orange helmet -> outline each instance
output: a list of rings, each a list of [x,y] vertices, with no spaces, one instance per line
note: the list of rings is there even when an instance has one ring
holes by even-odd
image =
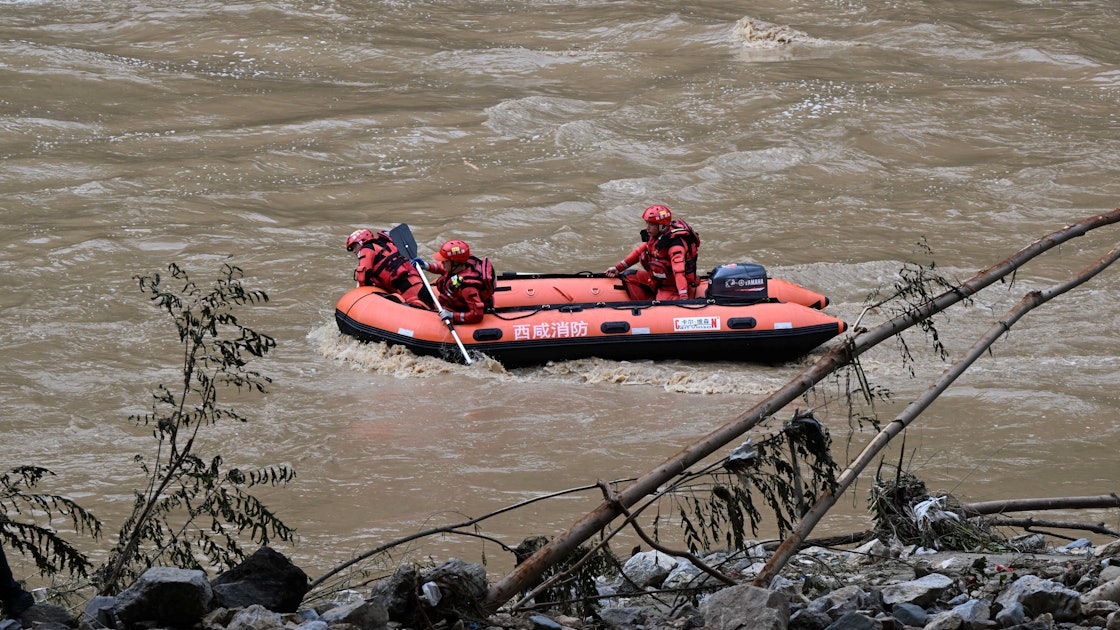
[[[439,250],[433,255],[437,260],[446,261],[451,261],[459,263],[467,263],[470,256],[470,249],[468,244],[461,240],[449,240],[442,245]]]
[[[349,236],[346,242],[346,250],[353,251],[355,247],[359,247],[365,242],[373,240],[373,233],[368,229],[359,229],[352,232]]]
[[[670,209],[663,205],[651,205],[643,213],[643,219],[647,222],[651,222],[656,224],[665,226],[670,224],[672,217]]]

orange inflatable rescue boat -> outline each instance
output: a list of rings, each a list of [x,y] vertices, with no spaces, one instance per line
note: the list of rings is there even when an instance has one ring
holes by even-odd
[[[478,324],[454,326],[465,348],[473,354],[482,353],[510,368],[592,357],[616,360],[664,359],[737,361],[773,363],[796,359],[847,330],[846,323],[821,311],[828,303],[827,297],[793,283],[767,277],[764,267],[753,264],[731,264],[718,267],[702,279],[695,299],[672,301],[631,301],[620,279],[587,272],[567,274],[502,273],[496,279],[495,305]],[[398,296],[375,287],[358,287],[343,295],[336,307],[336,321],[341,332],[362,341],[404,345],[418,355],[436,355],[455,362],[464,360],[451,333],[435,312],[403,304]]]

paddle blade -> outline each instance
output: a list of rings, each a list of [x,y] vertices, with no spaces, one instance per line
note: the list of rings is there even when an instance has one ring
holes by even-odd
[[[399,250],[405,253],[405,256],[410,259],[417,258],[417,243],[411,232],[410,227],[403,223],[391,229],[389,233],[390,237]]]

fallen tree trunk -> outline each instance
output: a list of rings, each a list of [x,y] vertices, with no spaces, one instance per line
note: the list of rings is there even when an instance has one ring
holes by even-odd
[[[910,424],[943,392],[1019,320],[1036,307],[1086,282],[1120,258],[1120,246],[1089,267],[1060,284],[1043,291],[1034,291],[1028,294],[966,352],[963,358],[948,369],[929,389],[879,432],[857,457],[837,478],[836,487],[830,492],[824,493],[813,507],[809,510],[755,578],[753,584],[763,586],[776,576],[800,547],[811,531],[838,499],[889,442]]]
[[[1005,500],[971,503],[962,506],[963,515],[968,517],[984,515],[1001,514],[1012,512],[1099,508],[1120,507],[1120,496],[1113,493],[1106,495],[1041,498]]]
[[[1000,515],[1009,512],[1026,511],[1067,510],[1120,507],[1120,496],[1112,495],[1026,499],[1009,499],[961,505],[958,512],[965,517],[974,518],[993,514]],[[1102,523],[1085,523],[1039,519],[1032,517],[1019,518],[993,518],[987,520],[988,524],[999,527],[1015,527],[1029,531],[1033,528],[1044,527],[1051,529],[1075,529],[1120,538],[1120,533]],[[815,538],[809,538],[803,541],[802,547],[827,547],[853,545],[864,542],[875,534],[875,530],[865,530],[859,532]],[[762,545],[769,552],[775,552],[780,546],[782,541],[769,541]]]
[[[999,263],[979,273],[964,283],[911,310],[832,348],[814,364],[784,386],[736,418],[668,459],[576,522],[569,530],[559,535],[491,587],[484,604],[487,609],[495,610],[516,594],[536,582],[545,571],[571,554],[579,546],[643,498],[656,492],[658,487],[685,472],[693,465],[740,437],[764,419],[793,401],[832,372],[852,362],[856,357],[877,344],[961,301],[1010,274],[1027,262],[1054,247],[1082,235],[1095,228],[1120,222],[1120,208],[1110,212],[1089,217],[1046,236]]]
[[[1032,531],[1036,528],[1059,529],[1073,529],[1120,538],[1120,532],[1107,527],[1102,523],[1097,524],[1085,523],[1073,523],[1062,521],[1045,520],[1028,517],[1017,519],[992,519],[989,524],[999,527],[1015,527],[1027,531]],[[1058,536],[1068,540],[1074,540],[1070,537]],[[1049,532],[1049,536],[1057,536],[1055,533]]]

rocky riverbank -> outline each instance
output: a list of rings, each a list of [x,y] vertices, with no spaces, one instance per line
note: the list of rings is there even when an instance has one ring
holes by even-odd
[[[263,548],[234,570],[208,581],[202,572],[154,567],[117,597],[94,597],[75,616],[50,602],[37,604],[15,619],[0,620],[0,630],[70,630],[150,630],[156,628],[188,628],[200,630],[373,630],[415,628],[551,630],[638,629],[791,630],[894,629],[958,630],[983,628],[1120,630],[1120,541],[1096,548],[1083,539],[1060,548],[1008,553],[932,552],[926,549],[893,547],[877,540],[852,550],[803,549],[767,589],[749,585],[765,561],[765,554],[709,554],[702,560],[740,583],[725,586],[687,560],[656,552],[641,552],[628,559],[620,575],[600,577],[592,614],[577,616],[551,609],[484,615],[477,606],[489,588],[482,566],[454,559],[437,567],[405,566],[364,593],[347,591],[311,606],[303,605],[308,577],[278,552]]]

